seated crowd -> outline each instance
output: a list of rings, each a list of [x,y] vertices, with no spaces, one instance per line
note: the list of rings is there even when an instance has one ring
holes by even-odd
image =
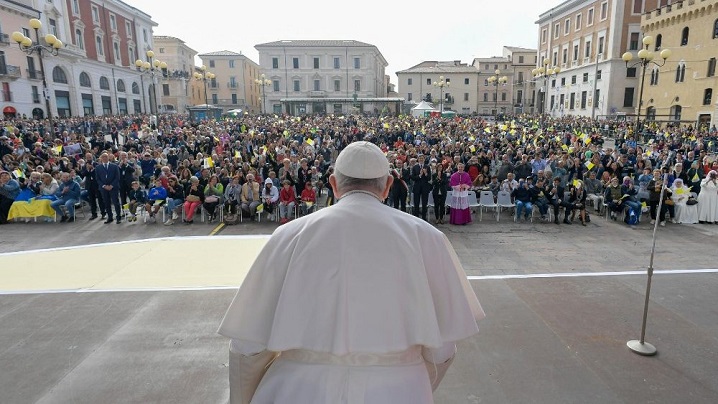
[[[347,144],[361,139],[376,143],[387,154],[395,180],[386,203],[427,220],[431,204],[435,223],[440,225],[450,211],[453,224],[467,224],[472,218],[452,219],[468,207],[465,198],[489,192],[497,203],[501,195],[509,195],[516,221],[532,219],[535,209],[542,220],[571,224],[577,217],[585,226],[592,211],[636,225],[644,213],[663,226],[669,220],[677,223],[718,222],[716,131],[681,127],[647,128],[651,133],[647,143],[639,144],[630,127],[620,123],[576,117],[551,118],[526,115],[513,116],[492,124],[479,117],[454,118],[290,116],[245,116],[234,119],[196,123],[187,122],[181,115],[56,120],[51,122],[20,119],[5,121],[0,138],[0,224],[15,218],[58,217],[60,222],[73,222],[76,205],[86,202],[90,209],[90,220],[112,215],[113,193],[98,184],[97,166],[107,161],[120,172],[116,199],[128,221],[133,222],[143,213],[151,224],[161,215],[165,224],[192,223],[198,211],[211,222],[221,219],[233,224],[243,218],[255,219],[259,211],[282,223],[315,210],[318,198],[326,194],[326,205],[334,203],[332,188],[326,186],[336,156]],[[612,127],[616,147],[603,147],[605,127]]]

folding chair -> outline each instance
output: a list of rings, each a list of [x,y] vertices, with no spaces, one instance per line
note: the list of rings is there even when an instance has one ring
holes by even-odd
[[[499,213],[498,206],[496,202],[494,202],[493,193],[490,191],[481,191],[480,198],[478,203],[480,214],[480,221],[482,221],[483,213],[483,208],[493,208],[496,213],[496,217],[497,223],[499,220]],[[472,194],[473,196],[473,200],[476,201],[476,196],[474,192],[469,192],[469,203],[471,207],[472,201]]]
[[[502,208],[515,208],[515,204],[511,201],[511,197],[509,191],[499,191],[497,195],[497,203],[500,215]],[[514,214],[514,221],[516,220],[516,216]],[[531,217],[533,220],[533,211]]]

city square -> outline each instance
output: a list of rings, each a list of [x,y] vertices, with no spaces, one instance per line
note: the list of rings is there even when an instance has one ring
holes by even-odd
[[[718,280],[718,103],[714,97],[718,8],[708,0],[566,0],[547,5],[521,0],[510,6],[522,11],[509,30],[489,15],[503,10],[498,4],[461,3],[446,12],[452,23],[409,39],[402,23],[365,31],[356,27],[377,17],[370,2],[353,10],[354,24],[338,21],[329,4],[290,7],[271,16],[273,28],[248,20],[237,35],[233,3],[217,0],[193,11],[134,0],[0,0],[0,343],[0,403],[244,403],[253,402],[438,403],[714,403],[717,399],[718,311],[711,305]],[[381,3],[382,12],[413,23],[426,20],[426,10]],[[212,36],[196,27],[212,19]],[[260,14],[256,5],[247,5],[245,15]]]

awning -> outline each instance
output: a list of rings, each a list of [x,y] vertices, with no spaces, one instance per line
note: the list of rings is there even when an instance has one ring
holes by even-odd
[[[11,106],[5,106],[7,107],[3,108],[3,114],[16,114],[17,112],[15,108]]]

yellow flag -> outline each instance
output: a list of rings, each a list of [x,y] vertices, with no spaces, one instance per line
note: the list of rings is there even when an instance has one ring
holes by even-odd
[[[693,182],[698,182],[700,179],[697,173],[696,173],[691,180]]]
[[[573,182],[573,186],[577,186],[579,184],[579,180],[578,179],[574,179]]]
[[[310,145],[310,146],[314,146],[314,142],[315,143],[311,138],[307,138],[306,143]]]
[[[390,127],[391,126],[387,123],[384,123],[383,125],[384,129],[389,129]]]
[[[208,168],[212,168],[215,166],[212,157],[207,157],[204,162],[204,166]]]
[[[677,188],[679,189],[675,189],[677,190],[675,191],[677,195],[681,195],[685,193],[685,190],[682,188]]]
[[[18,178],[25,178],[25,176],[24,172],[20,169],[19,168],[15,170],[14,173],[17,179]]]
[[[53,151],[54,151],[58,154],[62,153],[63,147],[64,146],[60,145],[56,147],[53,147]]]
[[[568,151],[569,147],[564,144],[562,144],[561,147],[563,150]]]
[[[555,136],[554,140],[557,141],[561,141],[561,140],[560,136]]]
[[[220,141],[219,137],[215,136],[213,137],[216,142],[220,142]]]
[[[235,151],[234,157],[237,159],[241,158],[240,157],[240,153],[237,149],[237,151]]]
[[[588,161],[585,163],[585,167],[586,166],[588,170],[590,170],[596,165],[591,162],[592,161]]]
[[[491,129],[488,127],[487,127],[484,129],[485,133],[491,134]]]
[[[476,149],[474,145],[470,145],[470,150],[473,154],[476,150]]]

